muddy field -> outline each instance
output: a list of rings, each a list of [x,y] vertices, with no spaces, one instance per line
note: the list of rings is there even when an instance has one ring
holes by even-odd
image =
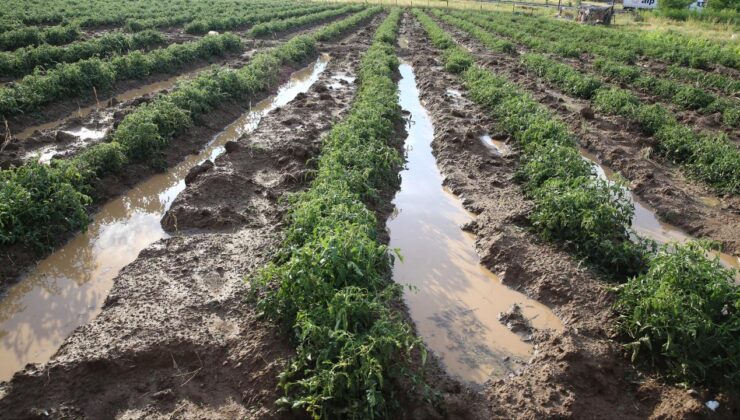
[[[309,334],[298,324],[283,329],[255,302],[281,285],[253,286],[265,266],[276,268],[301,252],[298,248],[285,249],[286,236],[296,235],[293,197],[314,187],[326,160],[326,144],[336,126],[353,118],[358,99],[373,85],[382,96],[377,68],[364,63],[370,53],[396,55],[391,78],[398,88],[398,117],[379,115],[393,122],[384,142],[404,162],[389,165],[393,175],[362,204],[377,224],[377,244],[401,251],[389,271],[350,262],[337,269],[361,274],[379,270],[387,284],[400,283],[403,293],[388,300],[392,320],[402,320],[430,354],[412,345],[408,376],[384,384],[394,401],[376,412],[381,416],[415,419],[566,418],[738,418],[738,393],[714,386],[677,384],[646,363],[631,364],[618,323],[616,282],[557,242],[539,236],[530,218],[537,206],[521,181],[522,148],[501,127],[501,121],[473,99],[461,75],[446,70],[446,57],[411,10],[403,8],[391,41],[374,35],[399,12],[387,9],[330,41],[320,41],[306,61],[279,65],[277,84],[246,101],[225,101],[168,142],[159,168],[145,163],[128,163],[121,172],[96,179],[87,209],[93,218],[86,232],[61,234],[51,249],[42,251],[19,245],[2,247],[0,319],[0,418],[308,418],[305,401],[286,408],[280,377],[299,361]],[[722,263],[737,268],[740,248],[740,200],[731,193],[720,195],[683,174],[681,169],[649,152],[657,143],[624,118],[598,114],[588,103],[546,86],[525,70],[515,54],[493,53],[465,32],[434,18],[435,22],[486,69],[520,86],[574,134],[582,158],[595,164],[596,175],[612,181],[617,173],[625,178],[635,211],[633,230],[659,242],[705,238],[722,244]],[[0,151],[0,165],[5,171],[32,161],[71,160],[93,145],[107,144],[125,117],[177,89],[179,80],[191,80],[212,64],[237,69],[249,64],[253,57],[344,16],[291,29],[271,39],[254,40],[241,33],[245,49],[211,63],[199,60],[172,74],[116,84],[115,90],[96,101],[63,101],[8,121],[12,132]],[[325,311],[337,318],[333,333],[353,335],[339,325],[366,322],[363,314],[335,314],[332,306]],[[713,122],[692,112],[682,112],[680,121],[713,130]],[[173,27],[164,31],[169,42],[189,42],[198,38]],[[347,155],[337,160],[348,167],[362,165]],[[325,254],[314,265],[329,265],[336,255]],[[376,167],[364,174],[364,184],[373,183]],[[87,30],[85,37],[101,36],[107,28]],[[323,415],[348,416],[356,407]],[[652,72],[659,72],[660,63],[647,62]],[[735,143],[739,134],[723,128]],[[591,67],[588,61],[577,61],[583,70]],[[307,381],[315,371],[303,370]]]

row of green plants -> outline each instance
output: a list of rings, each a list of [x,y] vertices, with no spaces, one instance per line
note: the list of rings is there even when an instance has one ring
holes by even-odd
[[[23,27],[0,33],[0,50],[4,51],[17,49],[22,47],[40,45],[40,44],[61,45],[66,44],[80,38],[81,34],[77,26],[70,25],[64,26],[56,26],[47,28],[29,27]]]
[[[38,71],[13,84],[0,88],[0,115],[7,116],[37,109],[40,106],[57,100],[85,96],[89,97],[95,93],[110,91],[117,81],[142,78],[152,74],[172,72],[198,59],[207,59],[227,53],[240,51],[243,47],[238,35],[229,34],[203,37],[197,41],[180,44],[174,44],[148,52],[134,51],[128,54],[113,57],[109,59],[91,58],[72,63],[63,63],[45,72]]]
[[[291,5],[295,7],[297,3],[278,0],[257,0],[247,2],[228,0],[171,0],[164,2],[153,2],[149,0],[129,0],[125,2],[113,0],[2,0],[0,4],[0,29],[5,27],[12,29],[29,25],[48,25],[73,24],[85,28],[108,27],[125,27],[149,29],[162,26],[182,25],[193,20],[238,15],[250,10],[267,10]]]
[[[630,230],[634,209],[624,185],[601,180],[576,150],[578,142],[566,126],[528,94],[506,80],[477,65],[472,64],[466,69],[457,71],[472,100],[484,108],[496,120],[498,129],[507,133],[516,141],[521,158],[517,176],[525,193],[536,205],[530,216],[533,230],[542,237],[559,243],[611,277],[624,282],[615,289],[617,294],[616,309],[619,315],[618,326],[635,361],[644,361],[662,369],[671,380],[692,384],[699,383],[734,390],[740,385],[740,341],[736,340],[740,323],[740,287],[733,282],[734,270],[724,269],[717,258],[707,258],[708,245],[701,243],[656,245],[637,236]]]
[[[304,7],[289,4],[279,8],[265,9],[260,8],[255,10],[250,8],[247,13],[206,18],[200,18],[192,21],[184,27],[185,32],[191,34],[204,34],[211,30],[222,31],[235,29],[243,26],[250,25],[273,20],[278,20],[335,9],[339,7],[335,5],[323,5]]]
[[[285,238],[275,259],[251,280],[251,289],[264,315],[291,330],[297,353],[280,377],[280,386],[286,394],[278,403],[288,408],[304,410],[313,418],[392,418],[398,415],[402,396],[401,383],[424,388],[423,380],[414,364],[425,357],[422,344],[398,312],[392,309],[401,297],[402,289],[390,280],[393,252],[385,245],[380,243],[377,218],[368,205],[377,202],[380,191],[399,186],[398,172],[402,164],[395,127],[402,122],[396,83],[393,79],[398,63],[393,49],[401,11],[395,8],[377,30],[373,44],[363,55],[359,67],[358,90],[349,114],[343,121],[335,125],[324,140],[315,177],[306,191],[291,196]]]
[[[473,35],[490,50],[503,53],[515,53],[516,51],[515,45],[511,42],[492,35],[476,25],[457,17],[442,13],[438,13],[437,16],[447,23],[458,27]]]
[[[597,27],[589,25],[574,25],[548,18],[540,17],[513,16],[501,13],[474,14],[467,12],[453,12],[453,15],[469,20],[487,29],[526,45],[533,50],[551,52],[565,57],[578,58],[583,54],[591,54],[615,61],[633,64],[641,57],[648,57],[683,66],[705,69],[712,65],[720,64],[733,68],[740,66],[740,47],[720,43],[697,38],[690,38],[676,33],[656,31],[632,32],[616,28]]]
[[[597,110],[609,114],[622,116],[636,123],[645,134],[652,135],[657,141],[656,151],[665,158],[682,166],[689,175],[706,183],[719,193],[734,194],[740,193],[740,151],[729,140],[725,134],[697,133],[689,127],[678,122],[669,110],[658,104],[649,105],[642,103],[632,93],[617,87],[600,89],[594,96],[592,102]]]
[[[676,65],[670,65],[662,75],[666,76],[674,80],[683,81],[702,87],[720,92],[725,95],[732,96],[740,94],[740,80],[736,80],[729,76],[715,72],[707,72],[700,70],[683,67]]]
[[[20,76],[28,74],[38,67],[49,68],[59,63],[70,63],[95,56],[106,57],[129,52],[135,50],[150,48],[165,43],[166,39],[161,33],[152,30],[148,30],[128,36],[118,32],[109,33],[102,36],[85,41],[72,43],[65,46],[55,46],[44,44],[34,47],[26,47],[10,52],[0,52],[0,73],[4,75]]]
[[[631,86],[667,101],[683,109],[700,111],[706,113],[712,113],[717,112],[721,113],[723,124],[730,127],[740,127],[740,105],[736,101],[725,98],[720,98],[702,89],[680,83],[661,77],[644,74],[638,67],[625,65],[605,59],[597,59],[593,61],[593,69],[609,79]]]
[[[664,78],[652,76],[647,74],[637,66],[623,64],[612,59],[600,57],[593,60],[593,69],[605,77],[616,80],[660,97],[684,109],[699,110],[705,113],[721,112],[724,124],[730,127],[740,126],[740,105],[735,101],[724,98],[719,98],[703,89],[688,85]],[[575,50],[560,37],[555,42],[549,38],[522,32],[518,32],[517,38],[526,45],[540,51],[544,51],[567,57],[579,57],[581,53]],[[441,13],[437,12],[442,19],[472,34],[493,51],[500,51],[488,46],[495,45],[497,37],[483,31],[479,24],[489,24],[477,16],[472,17],[470,21]],[[718,75],[713,78],[727,79],[724,75]],[[596,79],[590,79],[588,84],[593,85]],[[715,75],[713,73],[700,72],[706,75]],[[688,72],[674,72],[674,74],[684,74]],[[683,69],[689,71],[698,72],[692,69]],[[562,64],[558,69],[563,69]]]
[[[712,187],[719,193],[736,194],[740,191],[740,151],[732,144],[724,133],[698,133],[676,119],[667,108],[659,104],[646,105],[628,91],[617,87],[611,87],[588,75],[582,73],[570,66],[538,54],[523,54],[521,61],[522,65],[542,80],[570,95],[581,98],[591,100],[597,110],[612,115],[620,115],[636,123],[645,134],[652,136],[658,141],[657,152],[667,159],[682,166],[688,174]],[[688,97],[684,99],[688,104],[693,99]]]
[[[360,11],[366,7],[363,5],[350,5],[339,8],[336,8],[319,12],[282,19],[273,20],[256,24],[249,30],[249,35],[255,37],[262,37],[291,29],[300,27],[324,20],[332,18],[346,14]]]
[[[202,120],[209,111],[225,101],[249,98],[274,87],[282,65],[302,63],[316,55],[315,36],[325,39],[332,34],[340,34],[359,22],[350,18],[322,28],[310,36],[299,36],[276,48],[257,54],[241,69],[216,68],[206,72],[191,80],[180,82],[173,91],[139,107],[126,116],[111,136],[111,142],[93,145],[75,158],[64,160],[53,159],[49,165],[28,162],[19,167],[0,171],[0,245],[20,244],[42,250],[54,245],[60,234],[77,230],[85,226],[88,220],[85,206],[91,202],[94,182],[99,177],[118,172],[127,164],[140,162],[161,166],[161,154],[172,138]]]

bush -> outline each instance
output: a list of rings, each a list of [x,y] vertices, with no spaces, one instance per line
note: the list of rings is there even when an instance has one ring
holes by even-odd
[[[714,97],[710,94],[703,90],[698,88],[688,86],[684,86],[678,90],[673,98],[673,102],[686,109],[701,109],[706,107],[714,101]]]
[[[622,115],[629,118],[633,114],[635,109],[639,104],[639,100],[633,95],[627,91],[622,89],[614,87],[610,89],[605,88],[597,91],[593,99],[593,104],[597,110],[610,114]]]
[[[54,167],[31,162],[14,169],[0,171],[0,244],[5,245],[20,243],[43,250],[59,239],[60,234],[85,227],[89,223],[85,206],[90,203],[90,198],[75,187],[81,181],[81,174],[72,166]]]
[[[632,350],[632,361],[645,360],[664,369],[668,377],[678,382],[698,383],[735,389],[740,385],[740,342],[737,335],[740,330],[740,288],[734,283],[734,271],[723,268],[717,259],[707,259],[707,245],[695,242],[684,245],[672,244],[665,245],[653,258],[647,273],[631,279],[619,289],[616,307],[620,314],[619,328],[632,342],[626,346]]]
[[[455,74],[461,73],[468,69],[473,63],[473,56],[466,51],[459,48],[451,48],[446,50],[444,54],[445,57],[444,62],[445,62],[444,66],[445,70]]]

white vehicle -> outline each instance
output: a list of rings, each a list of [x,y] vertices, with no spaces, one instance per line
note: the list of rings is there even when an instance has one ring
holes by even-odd
[[[625,10],[644,9],[657,9],[659,5],[658,4],[658,0],[623,0],[623,7]],[[702,11],[706,4],[708,0],[698,0],[689,5],[687,9],[694,11]]]
[[[707,2],[706,0],[700,0],[694,2],[690,5],[689,6],[689,10],[702,12]]]
[[[642,9],[658,9],[658,0],[623,0],[623,7],[625,10]]]

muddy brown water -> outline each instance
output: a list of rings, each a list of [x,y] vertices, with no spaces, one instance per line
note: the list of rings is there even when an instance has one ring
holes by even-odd
[[[325,69],[331,57],[323,54],[316,62],[292,75],[289,81],[280,87],[277,94],[260,102],[214,137],[197,155],[191,155],[178,165],[141,183],[122,196],[109,202],[94,216],[87,231],[78,235],[39,264],[4,296],[0,303],[0,381],[10,379],[13,374],[27,364],[48,361],[64,340],[75,328],[88,322],[98,314],[119,270],[134,260],[141,250],[156,241],[169,236],[161,227],[160,220],[178,194],[185,188],[184,178],[193,166],[208,159],[212,160],[224,151],[224,144],[254,130],[263,116],[275,108],[283,106],[292,100],[300,93],[305,93]]]
[[[149,94],[174,87],[179,81],[188,79],[193,77],[211,66],[207,65],[185,73],[176,75],[161,81],[149,84],[136,88],[128,90],[114,97],[118,102],[122,102],[134,99]],[[78,108],[78,110],[62,118],[49,122],[28,127],[13,136],[19,139],[25,139],[30,137],[36,130],[40,131],[53,128],[59,126],[67,119],[71,117],[78,117],[83,118],[91,114],[93,111],[104,108],[107,100],[97,104]]]
[[[635,210],[632,225],[633,229],[639,234],[643,236],[654,240],[659,243],[677,242],[681,243],[696,239],[677,227],[659,220],[654,210],[647,204],[634,194],[630,193],[631,199],[634,205]],[[607,167],[600,164],[595,156],[584,149],[580,147],[580,152],[583,158],[594,166],[596,173],[600,178],[615,181],[619,176],[614,171]],[[726,267],[740,270],[740,259],[732,255],[720,252],[712,252],[713,255],[719,258],[720,262]],[[740,282],[740,271],[738,271],[735,278],[736,282]]]
[[[405,299],[420,336],[441,360],[450,374],[470,383],[481,384],[493,377],[502,376],[517,369],[517,361],[527,361],[531,356],[534,347],[499,321],[499,313],[507,311],[514,302],[521,307],[524,315],[535,328],[560,330],[562,326],[560,320],[545,306],[503,285],[498,277],[482,266],[475,250],[474,236],[461,230],[461,225],[472,220],[472,215],[465,210],[458,199],[443,188],[442,177],[432,154],[431,144],[434,134],[434,128],[427,112],[420,102],[412,67],[407,63],[402,63],[399,69],[402,77],[399,83],[400,105],[411,114],[406,142],[407,166],[403,172],[401,189],[393,201],[396,209],[387,224],[390,234],[390,246],[400,249],[404,261],[395,261],[393,274],[396,282],[413,287],[405,293]]]

